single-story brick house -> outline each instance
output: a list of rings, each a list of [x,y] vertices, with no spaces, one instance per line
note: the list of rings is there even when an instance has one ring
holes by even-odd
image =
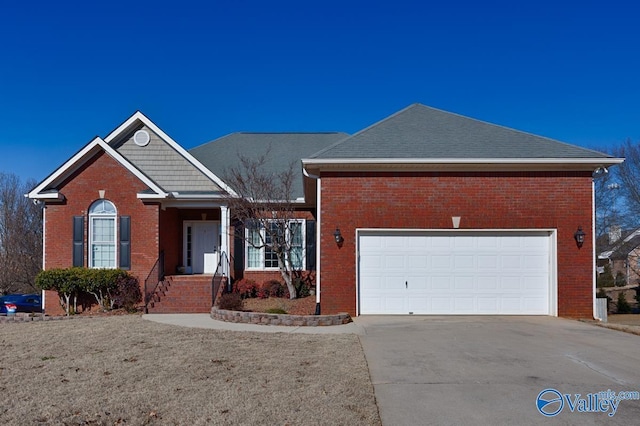
[[[316,301],[323,314],[499,314],[592,317],[594,303],[593,172],[623,161],[605,154],[416,104],[350,136],[342,133],[235,133],[187,151],[138,111],[103,139],[95,138],[39,184],[27,196],[44,203],[44,268],[77,266],[126,268],[138,276],[147,293],[160,282],[170,286],[152,312],[206,312],[210,308],[216,273],[234,278],[274,278],[275,270],[268,252],[252,250],[234,235],[233,215],[224,196],[234,191],[224,180],[225,168],[238,159],[238,154],[251,155],[269,146],[273,171],[293,161],[301,162],[299,184],[295,191],[297,230],[301,253],[299,267],[310,272],[316,283]],[[59,308],[56,296],[45,293],[45,307],[50,314]],[[587,235],[579,248],[574,236],[580,227]]]

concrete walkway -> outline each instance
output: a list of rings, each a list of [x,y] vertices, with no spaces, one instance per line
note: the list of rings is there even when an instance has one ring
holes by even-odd
[[[142,316],[143,319],[160,323],[187,327],[211,329],[221,330],[278,333],[328,334],[365,334],[364,327],[360,326],[357,321],[343,325],[329,326],[306,327],[278,326],[250,324],[236,323],[226,322],[212,319],[209,314],[146,314]]]

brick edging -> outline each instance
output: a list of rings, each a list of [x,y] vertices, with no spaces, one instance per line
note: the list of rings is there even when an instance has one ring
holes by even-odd
[[[218,320],[228,322],[267,325],[296,326],[326,326],[347,324],[352,321],[350,315],[346,313],[342,313],[334,315],[302,315],[274,314],[255,312],[250,312],[226,310],[211,308],[211,318]]]

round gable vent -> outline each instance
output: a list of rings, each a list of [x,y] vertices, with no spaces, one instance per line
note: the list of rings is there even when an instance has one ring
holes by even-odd
[[[148,145],[149,141],[150,141],[150,137],[149,133],[145,130],[139,130],[134,133],[133,139],[135,144],[142,147]]]

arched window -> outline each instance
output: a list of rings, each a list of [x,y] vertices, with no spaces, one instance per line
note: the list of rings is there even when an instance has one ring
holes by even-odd
[[[116,223],[117,213],[114,204],[109,201],[101,199],[93,203],[89,210],[89,267],[96,268],[116,268]]]

